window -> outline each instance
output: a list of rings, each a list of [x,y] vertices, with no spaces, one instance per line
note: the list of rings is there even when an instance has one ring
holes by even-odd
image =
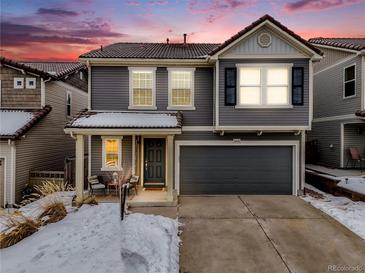
[[[156,109],[155,102],[155,68],[129,68],[130,72],[130,102],[129,109]]]
[[[66,92],[66,116],[68,116],[68,117],[72,115],[72,96],[71,92],[67,91]]]
[[[36,78],[26,78],[26,88],[29,89],[35,89],[36,87]]]
[[[83,80],[83,72],[81,70],[79,73],[80,80]]]
[[[289,69],[290,65],[286,64],[268,64],[266,65],[238,65],[239,69],[238,78],[239,76],[239,85],[238,98],[239,100],[238,107],[283,107],[290,106],[290,91],[289,87],[291,70]]]
[[[169,94],[169,104],[168,109],[194,109],[194,74],[195,68],[178,69],[180,68],[168,68]]]
[[[23,89],[24,87],[24,78],[14,78],[14,89]]]
[[[102,149],[103,153],[102,157],[103,163],[102,170],[121,170],[121,139],[117,138],[103,138],[102,136]]]
[[[344,73],[344,98],[348,98],[351,97],[356,96],[355,81],[356,83],[356,69],[355,65],[351,65],[351,66],[345,68]]]
[[[236,80],[237,71],[235,67],[233,68],[225,68],[225,105],[228,106],[232,106],[236,105]]]

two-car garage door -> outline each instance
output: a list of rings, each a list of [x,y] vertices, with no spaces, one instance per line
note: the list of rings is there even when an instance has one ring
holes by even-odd
[[[208,195],[225,194],[293,194],[293,146],[208,146],[180,146],[180,160],[179,181],[180,195],[199,195],[204,194]]]

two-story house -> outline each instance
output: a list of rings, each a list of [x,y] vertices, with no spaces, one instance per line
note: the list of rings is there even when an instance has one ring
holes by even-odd
[[[339,168],[354,167],[356,162],[351,161],[350,148],[354,148],[363,155],[365,155],[365,42],[365,38],[313,38],[308,41],[325,53],[323,59],[314,65],[314,117],[312,130],[308,134],[308,141],[318,140],[318,163],[327,166]]]
[[[74,142],[70,136],[65,134],[63,130],[65,124],[78,112],[87,107],[87,70],[85,65],[77,62],[19,62],[1,57],[0,78],[0,206],[10,206],[20,201],[22,196],[22,191],[29,182],[30,171],[63,171],[65,158],[74,155]]]
[[[267,14],[221,44],[186,43],[186,35],[183,43],[116,43],[81,55],[79,59],[89,67],[89,109],[66,125],[65,131],[76,138],[76,183],[78,199],[83,197],[83,163],[82,159],[85,138],[90,140],[89,152],[88,175],[109,175],[117,170],[140,175],[140,184],[147,191],[156,187],[165,192],[165,200],[170,202],[178,195],[261,194],[280,194],[297,195],[304,187],[304,155],[305,131],[311,129],[312,109],[312,63],[321,58],[321,52]]]

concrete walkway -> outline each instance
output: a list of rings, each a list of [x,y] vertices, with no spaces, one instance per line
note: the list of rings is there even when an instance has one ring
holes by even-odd
[[[335,271],[335,267],[354,267],[345,269],[345,272],[365,271],[365,241],[334,220],[297,197],[289,196],[224,196],[220,197],[181,197],[178,211],[179,221],[183,224],[182,243],[180,254],[180,272],[322,272]]]

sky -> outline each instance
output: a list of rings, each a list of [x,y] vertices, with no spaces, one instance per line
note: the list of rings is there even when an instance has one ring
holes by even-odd
[[[165,42],[167,37],[172,42],[182,42],[184,32],[188,34],[187,42],[221,43],[265,14],[269,14],[287,27],[306,39],[313,37],[365,37],[365,0],[185,0],[77,0],[0,0],[0,40],[1,44],[0,55],[16,60],[65,61],[77,60],[79,55],[95,48],[117,42]]]

